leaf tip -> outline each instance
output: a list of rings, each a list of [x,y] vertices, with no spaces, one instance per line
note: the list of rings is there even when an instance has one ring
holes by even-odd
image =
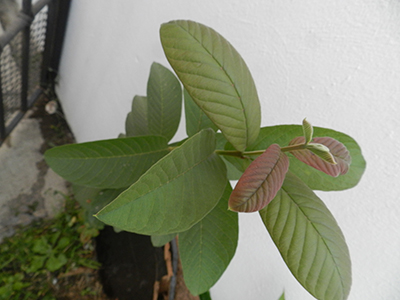
[[[228,207],[228,211],[236,212],[238,211],[233,208],[234,207],[229,206]]]
[[[307,144],[311,142],[313,134],[313,127],[304,117],[302,124],[303,132],[305,139],[305,144]]]

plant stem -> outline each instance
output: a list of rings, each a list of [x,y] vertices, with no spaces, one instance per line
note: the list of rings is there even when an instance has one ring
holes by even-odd
[[[215,150],[215,153],[219,155],[228,156],[233,156],[241,158],[249,152],[242,152],[234,150]],[[258,154],[260,154],[264,151],[260,151],[260,153]],[[258,153],[254,154],[255,155]]]
[[[235,150],[215,150],[215,153],[219,155],[228,156],[232,156],[236,157],[243,158],[246,156],[253,156],[260,155],[266,151],[264,150],[260,150],[246,151],[242,152]],[[280,147],[282,152],[286,152],[305,149],[306,148],[306,144],[295,144],[297,145],[292,145],[284,147]],[[178,146],[169,146],[168,149],[170,151],[174,150],[174,149],[180,147]]]
[[[219,155],[228,156],[233,156],[237,157],[242,158],[246,156],[260,155],[265,152],[265,150],[261,150],[247,151],[242,152],[235,150],[215,150],[215,153]],[[303,144],[295,144],[297,145],[292,145],[280,148],[283,153],[284,152],[299,150],[305,149],[307,145]]]
[[[307,149],[306,148],[307,144],[295,144],[297,145],[292,145],[284,147],[281,147],[281,151],[284,152],[299,150]]]

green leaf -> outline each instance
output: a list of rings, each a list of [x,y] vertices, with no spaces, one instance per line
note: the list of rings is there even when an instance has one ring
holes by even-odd
[[[208,291],[204,293],[200,295],[199,294],[199,299],[202,300],[212,300],[210,294],[210,292]]]
[[[97,214],[98,218],[105,223],[127,231],[148,235],[161,235],[185,231],[199,221],[213,209],[223,193],[226,183],[226,169],[222,160],[214,153],[215,147],[215,134],[213,130],[206,129],[190,138],[179,147],[175,149],[155,164],[136,182]]]
[[[47,254],[50,252],[51,252],[52,247],[51,246],[48,242],[46,238],[43,236],[39,237],[41,238],[35,240],[34,243],[32,250],[34,253],[43,254]]]
[[[227,161],[233,166],[240,172],[243,173],[250,165],[254,160],[254,158],[250,156],[248,156],[241,158],[227,155],[222,157]]]
[[[165,138],[158,136],[145,136],[141,137],[136,137],[98,141],[78,144],[71,144],[53,148],[45,152],[45,160],[54,171],[67,180],[80,185],[84,185],[97,188],[120,188],[129,186],[134,182],[152,165],[162,157],[168,153],[168,146]]]
[[[344,144],[352,157],[352,161],[348,172],[344,175],[336,177],[332,177],[305,164],[294,157],[290,157],[290,170],[299,177],[313,190],[321,190],[325,191],[338,190],[343,190],[351,188],[357,185],[363,174],[366,166],[366,163],[362,155],[360,147],[354,139],[343,133],[326,128],[314,127],[314,136],[321,137],[330,137]],[[295,137],[302,135],[302,126],[296,125],[280,125],[278,126],[267,127],[261,128],[259,139],[247,150],[256,150],[265,149],[270,145],[276,143],[282,146],[286,146]]]
[[[25,271],[28,273],[32,273],[36,272],[40,269],[43,268],[45,262],[47,258],[47,256],[43,255],[34,255],[31,261],[27,270]]]
[[[182,89],[178,80],[172,72],[160,64],[154,62],[151,67],[151,68],[147,86],[148,112],[148,126],[150,134],[164,136],[169,141],[175,134],[178,128],[181,116],[182,104]]]
[[[86,210],[90,208],[96,196],[100,193],[101,189],[99,188],[93,188],[85,186],[78,185],[76,184],[72,184],[72,189],[74,197],[74,199],[78,202],[80,206]]]
[[[125,124],[126,134],[127,137],[150,135],[148,127],[147,112],[148,112],[147,103],[147,97],[143,96],[135,96],[132,102],[132,108],[130,113],[128,113]]]
[[[179,234],[179,246],[184,278],[187,287],[193,295],[198,295],[207,291],[216,283],[227,267],[234,255],[237,246],[238,236],[238,214],[227,210],[228,199],[232,189],[229,183],[228,183],[224,193],[217,205],[207,216],[188,230]]]
[[[351,286],[351,262],[347,246],[344,237],[333,216],[325,205],[297,176],[288,172],[282,187],[276,197],[267,207],[260,211],[260,215],[274,242],[290,270],[302,286],[315,297],[321,300],[346,300]]]
[[[254,82],[249,70],[243,59],[230,43],[218,33],[207,26],[191,21],[178,20],[163,24],[160,30],[161,41],[166,57],[190,95],[197,104],[220,130],[231,144],[239,151],[243,151],[257,138],[261,121],[260,105]]]
[[[227,160],[226,161],[225,157],[221,156],[221,158],[224,162],[226,166],[227,170],[227,176],[228,180],[239,180],[243,173],[244,172],[239,171],[236,167]]]
[[[217,128],[207,116],[197,105],[190,96],[188,92],[184,88],[185,115],[186,121],[186,132],[188,136],[191,136],[202,130],[202,129],[211,128],[216,132]]]
[[[46,264],[46,268],[51,272],[55,271],[59,269],[67,263],[68,261],[67,256],[66,258],[65,254],[62,253],[58,255],[51,255],[47,261]]]
[[[72,242],[70,237],[64,236],[62,237],[61,237],[57,244],[55,248],[56,249],[63,251],[67,246],[71,244],[71,242]]]
[[[306,145],[306,149],[310,151],[317,156],[323,160],[331,164],[337,164],[334,157],[330,152],[329,148],[322,144],[314,143],[310,143]]]
[[[285,300],[285,295],[283,292],[279,299],[280,300]]]
[[[258,155],[254,156],[247,155],[242,157],[230,156],[227,155],[222,157],[225,159],[236,168],[239,172],[243,173],[249,166],[254,160]],[[235,150],[233,146],[229,143],[226,143],[224,148],[221,149],[228,150]]]
[[[106,189],[99,192],[90,204],[89,210],[92,215],[96,213],[102,208],[108,204],[113,200],[119,196],[125,189],[125,188],[121,189]]]
[[[178,235],[175,233],[170,233],[172,234],[160,235],[152,235],[151,238],[152,245],[155,247],[161,247],[168,243],[176,237]]]
[[[93,215],[99,211],[113,200],[122,192],[126,189],[125,188],[119,189],[107,189],[103,190],[74,184],[72,186],[74,197],[80,205],[84,210],[84,217],[85,221],[92,227],[99,230],[103,229],[104,223],[101,222],[96,218]]]
[[[275,196],[281,187],[289,167],[289,159],[281,150],[279,145],[273,144],[267,148],[265,152],[254,160],[242,175],[229,198],[229,209],[233,211],[242,212],[253,212],[258,211],[265,207]]]
[[[239,180],[239,179],[242,175],[244,171],[245,170],[241,171],[236,168],[234,164],[233,164],[223,156],[219,156],[224,162],[226,166],[227,170],[227,176],[228,180]],[[216,149],[219,150],[223,150],[225,145],[227,141],[224,136],[220,133],[216,133],[217,143]]]
[[[307,144],[311,142],[313,135],[313,128],[311,124],[305,119],[304,119],[302,124],[304,139],[305,137],[305,143]]]

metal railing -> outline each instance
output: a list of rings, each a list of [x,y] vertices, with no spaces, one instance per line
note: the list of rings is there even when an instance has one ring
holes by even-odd
[[[4,34],[0,36],[0,145],[16,126],[26,112],[35,102],[44,91],[50,89],[54,90],[54,86],[57,74],[70,3],[70,0],[40,0],[32,4],[32,0],[23,0],[22,9],[17,16],[5,29]]]

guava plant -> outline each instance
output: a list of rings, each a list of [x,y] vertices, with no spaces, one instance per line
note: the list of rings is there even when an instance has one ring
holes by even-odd
[[[48,150],[45,155],[46,162],[59,174],[69,181],[94,191],[93,202],[100,198],[106,205],[95,215],[100,221],[126,231],[150,235],[155,246],[161,246],[178,236],[180,256],[186,285],[193,295],[202,294],[211,288],[224,272],[235,253],[238,236],[238,212],[258,212],[267,230],[295,278],[317,299],[347,299],[351,284],[351,265],[349,252],[343,235],[331,212],[312,190],[332,191],[352,188],[358,183],[366,166],[358,144],[346,134],[329,129],[314,127],[305,119],[302,125],[283,125],[260,128],[261,120],[260,104],[253,79],[243,59],[228,41],[212,29],[196,22],[179,20],[163,24],[160,30],[161,43],[166,56],[177,76],[160,64],[154,63],[151,67],[147,88],[147,96],[134,96],[132,110],[126,118],[126,134],[116,139],[61,146]],[[188,137],[180,142],[169,143],[176,132],[181,118],[182,97],[185,104],[186,130]],[[233,191],[229,181],[239,179]]]

